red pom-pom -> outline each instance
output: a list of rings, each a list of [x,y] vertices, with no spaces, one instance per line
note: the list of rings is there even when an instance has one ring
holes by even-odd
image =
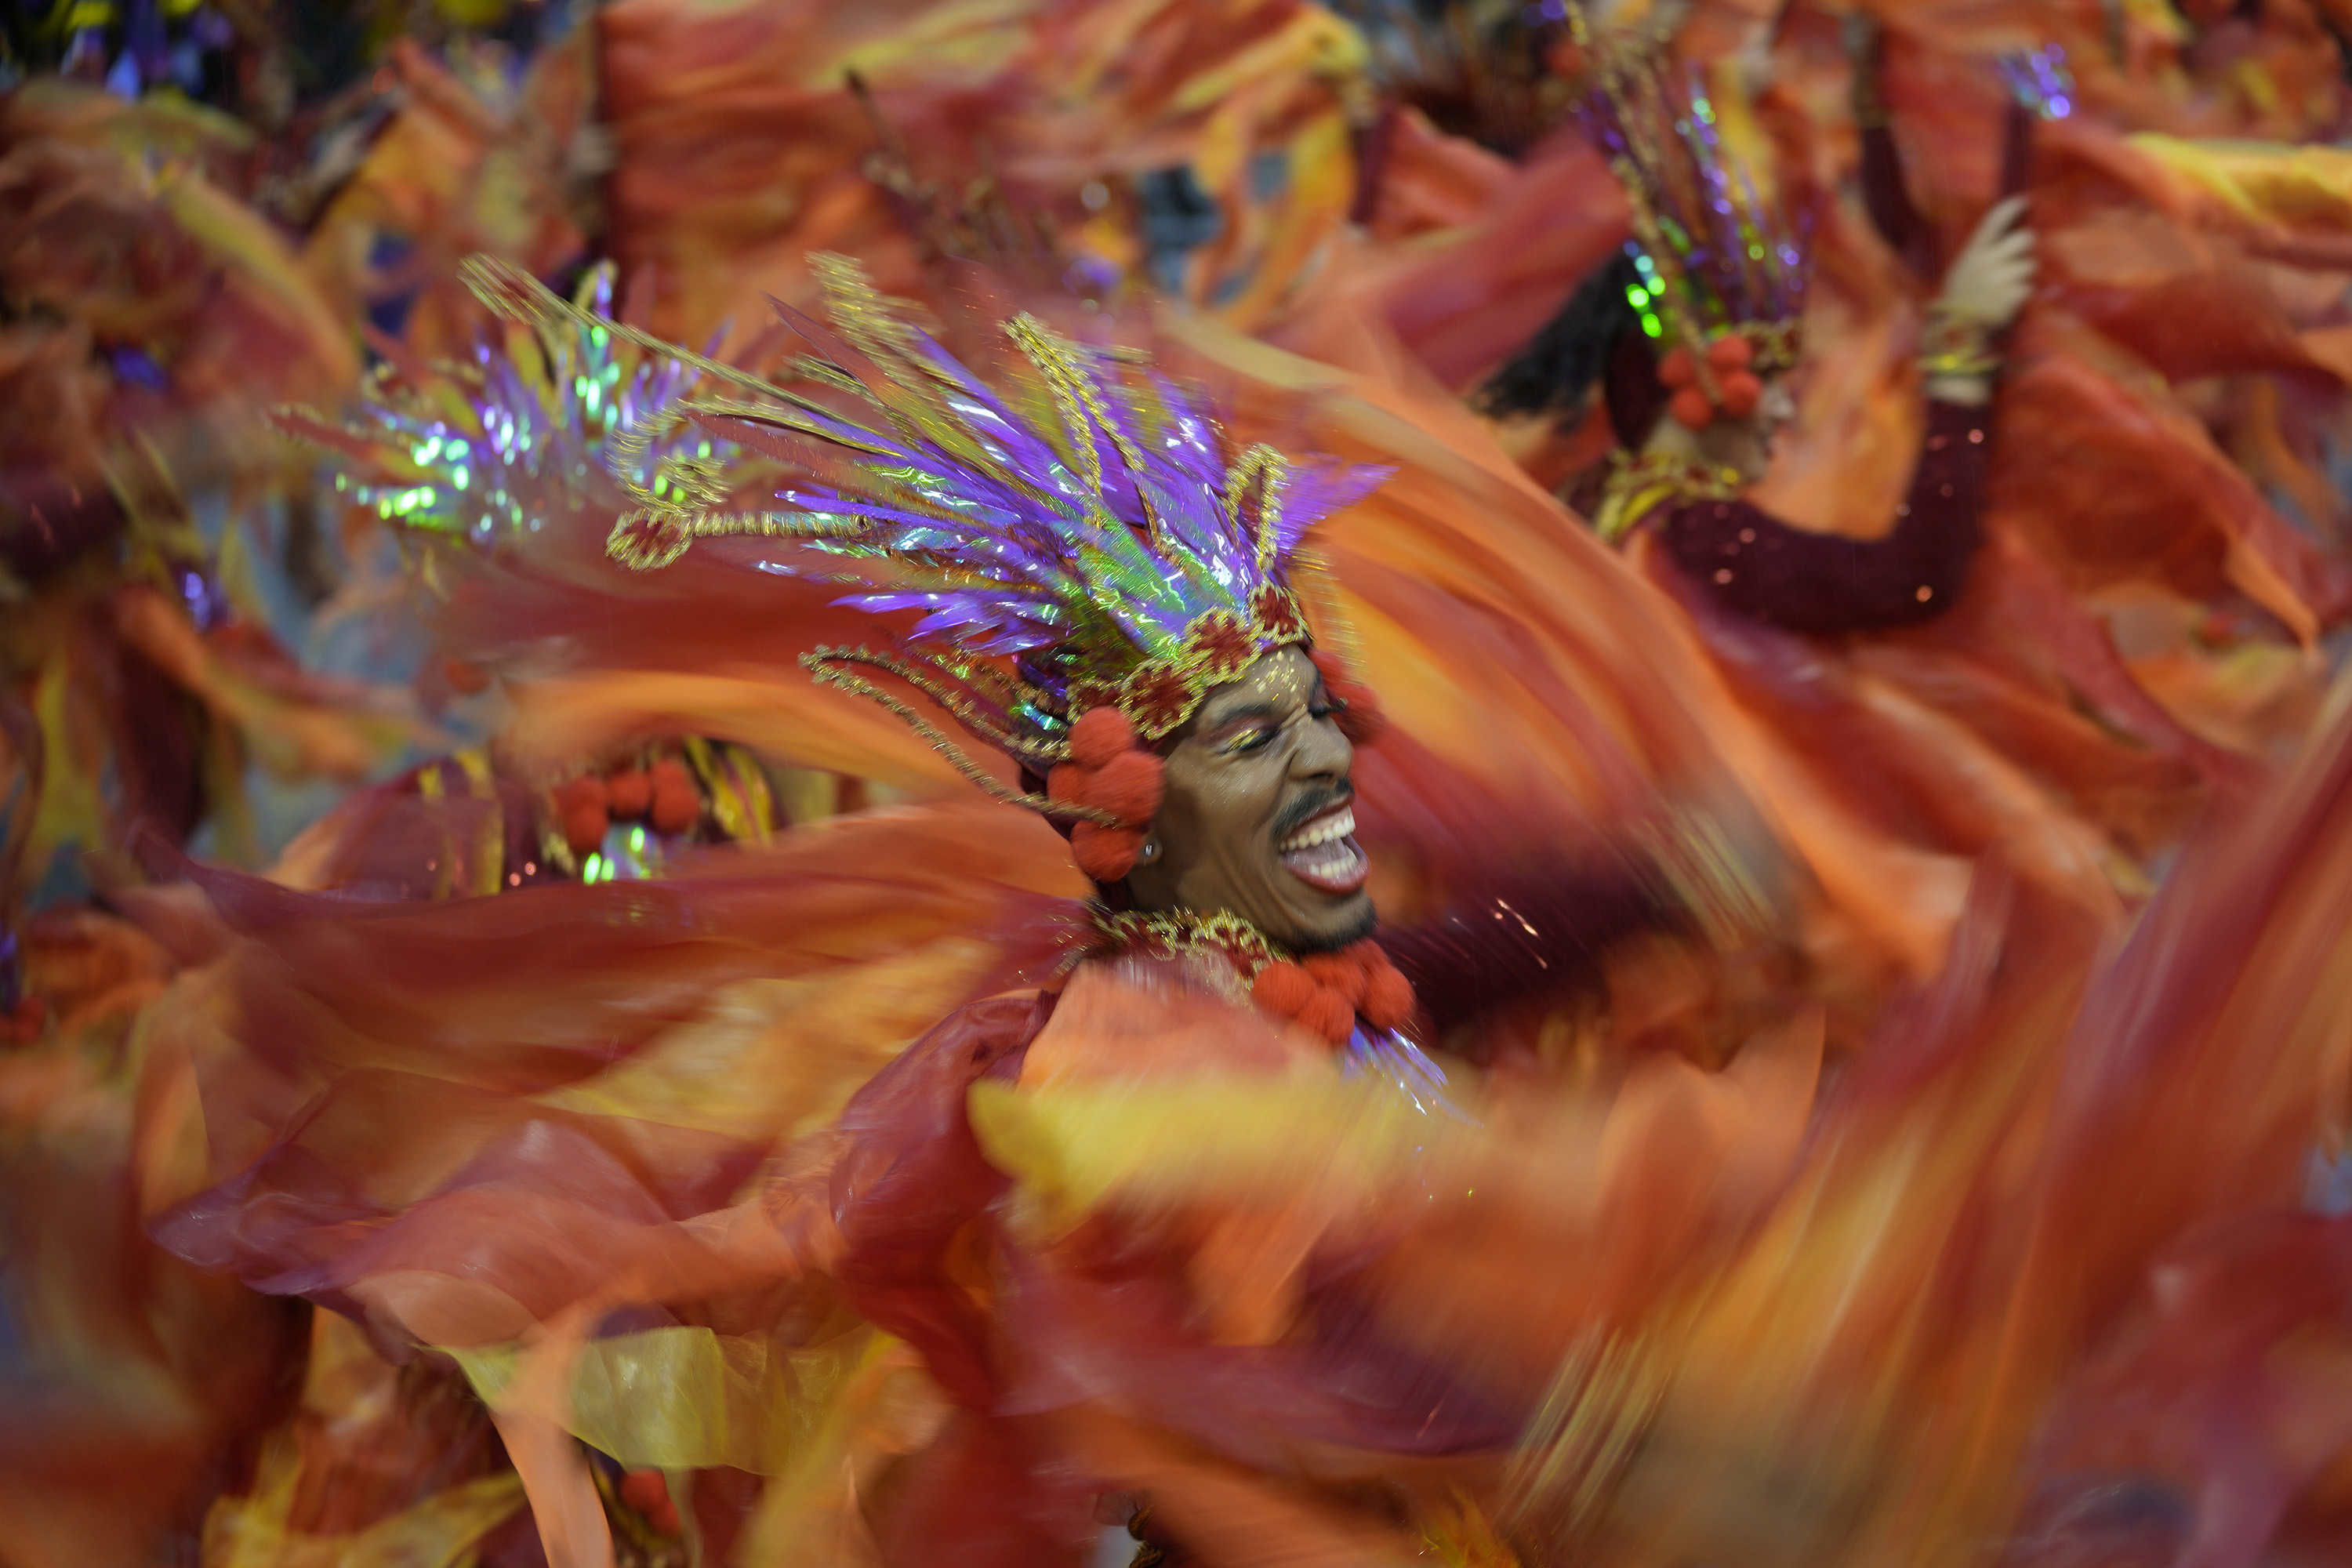
[[[632,819],[643,816],[651,804],[654,787],[651,778],[643,769],[626,767],[609,773],[604,780],[607,795],[607,810],[617,818]]]
[[[604,780],[591,775],[583,775],[565,781],[555,787],[553,794],[559,811],[565,813],[593,807],[601,812],[609,808],[608,792]]]
[[[1360,1003],[1366,984],[1366,967],[1353,947],[1344,952],[1309,955],[1300,964],[1307,974],[1319,985],[1339,995],[1352,1008]]]
[[[1677,346],[1667,353],[1661,360],[1658,372],[1661,382],[1670,388],[1685,388],[1695,385],[1696,373],[1695,361],[1686,347]]]
[[[1082,872],[1097,882],[1108,883],[1122,879],[1134,867],[1146,832],[1142,826],[1112,827],[1090,822],[1078,822],[1072,830],[1071,844],[1076,864]]]
[[[462,695],[475,695],[487,689],[490,680],[489,673],[478,665],[454,658],[445,661],[444,671],[445,677],[452,689]]]
[[[1047,794],[1050,798],[1059,801],[1079,802],[1084,800],[1096,771],[1093,767],[1072,762],[1055,764],[1047,775]]]
[[[1715,339],[1707,344],[1706,358],[1710,367],[1719,373],[1745,371],[1752,365],[1755,353],[1754,343],[1743,334],[1730,333]]]
[[[646,1513],[671,1501],[664,1475],[654,1469],[640,1469],[628,1472],[623,1477],[618,1489],[622,1500],[626,1505],[641,1513]]]
[[[682,761],[673,755],[657,759],[647,771],[650,785],[657,792],[663,788],[694,787],[693,776]]]
[[[1669,404],[1669,412],[1677,422],[1695,431],[1706,429],[1715,420],[1716,407],[1700,389],[1694,385],[1685,387],[1675,393]]]
[[[1160,757],[1146,752],[1131,750],[1118,754],[1097,770],[1079,798],[1086,804],[1111,813],[1128,826],[1148,825],[1157,814],[1164,794],[1164,763]]]
[[[649,820],[657,832],[667,835],[679,835],[690,830],[700,819],[703,804],[699,794],[691,784],[657,777],[653,789]]]
[[[1346,999],[1334,991],[1319,988],[1295,1017],[1302,1028],[1336,1045],[1346,1042],[1354,1026],[1355,1010]]]
[[[1252,998],[1262,1009],[1286,1019],[1294,1017],[1318,993],[1319,987],[1299,964],[1276,961],[1261,967],[1252,984]]]
[[[1384,962],[1370,973],[1363,998],[1358,1009],[1376,1029],[1392,1030],[1403,1027],[1411,1019],[1416,1005],[1412,984],[1401,972]]]
[[[1089,767],[1100,767],[1136,746],[1135,731],[1124,711],[1108,705],[1087,709],[1074,724],[1069,742],[1071,760]]]
[[[562,811],[561,820],[566,844],[576,856],[584,856],[599,849],[609,824],[604,807],[590,801],[570,805]]]
[[[1718,381],[1719,405],[1724,414],[1735,419],[1743,419],[1753,414],[1761,397],[1762,384],[1759,377],[1744,369],[1724,374]]]

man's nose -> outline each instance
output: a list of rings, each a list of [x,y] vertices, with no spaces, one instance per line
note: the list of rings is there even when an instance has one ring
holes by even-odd
[[[1303,726],[1301,738],[1293,753],[1292,777],[1302,780],[1334,780],[1347,776],[1352,764],[1352,745],[1332,722],[1310,721]]]

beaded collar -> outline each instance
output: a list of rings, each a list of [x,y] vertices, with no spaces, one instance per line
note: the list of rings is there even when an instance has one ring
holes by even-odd
[[[1291,955],[1244,918],[1225,910],[1205,915],[1188,910],[1150,912],[1111,911],[1096,905],[1090,910],[1095,939],[1077,954],[1081,959],[1131,955],[1160,959],[1213,954],[1228,962],[1245,986],[1268,964],[1290,961]]]

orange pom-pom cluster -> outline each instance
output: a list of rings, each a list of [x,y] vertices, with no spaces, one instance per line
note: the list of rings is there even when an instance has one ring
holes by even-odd
[[[680,759],[667,755],[643,768],[631,762],[603,774],[584,774],[564,782],[553,790],[555,811],[566,843],[575,855],[583,856],[597,850],[613,822],[645,820],[659,833],[675,837],[693,830],[701,818],[704,801],[690,772]]]
[[[1315,649],[1309,656],[1322,677],[1327,692],[1339,703],[1335,721],[1352,744],[1361,746],[1374,743],[1386,730],[1389,722],[1377,697],[1370,688],[1352,679],[1337,655],[1327,649]]]
[[[1377,1031],[1401,1028],[1410,1020],[1415,1005],[1412,986],[1374,941],[1365,940],[1335,952],[1311,955],[1297,963],[1279,961],[1261,966],[1252,983],[1253,1001],[1265,1012],[1288,1019],[1336,1046],[1348,1040],[1359,1015]]]
[[[1096,882],[1118,882],[1131,870],[1164,793],[1164,763],[1155,754],[1142,748],[1126,714],[1115,707],[1102,706],[1087,710],[1074,724],[1069,745],[1069,760],[1053,768],[1046,782],[1050,798],[1108,812],[1118,819],[1116,826],[1082,820],[1074,826],[1070,839],[1078,868]]]
[[[1700,382],[1697,363],[1687,347],[1678,346],[1665,355],[1659,365],[1660,379],[1670,391],[1669,410],[1673,417],[1690,429],[1702,430],[1711,425],[1719,413],[1736,419],[1748,417],[1757,407],[1762,394],[1762,379],[1754,372],[1755,345],[1747,336],[1729,332],[1707,343],[1704,358],[1716,395],[1711,398]]]
[[[677,1508],[667,1489],[666,1479],[659,1470],[642,1469],[626,1472],[618,1489],[622,1501],[644,1518],[655,1533],[663,1536],[676,1536],[680,1532],[682,1522]]]

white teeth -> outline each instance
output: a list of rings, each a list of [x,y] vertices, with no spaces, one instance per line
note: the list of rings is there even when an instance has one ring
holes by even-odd
[[[1356,825],[1351,807],[1343,807],[1337,812],[1318,818],[1282,843],[1278,847],[1281,853],[1292,853],[1349,837],[1356,831]]]

